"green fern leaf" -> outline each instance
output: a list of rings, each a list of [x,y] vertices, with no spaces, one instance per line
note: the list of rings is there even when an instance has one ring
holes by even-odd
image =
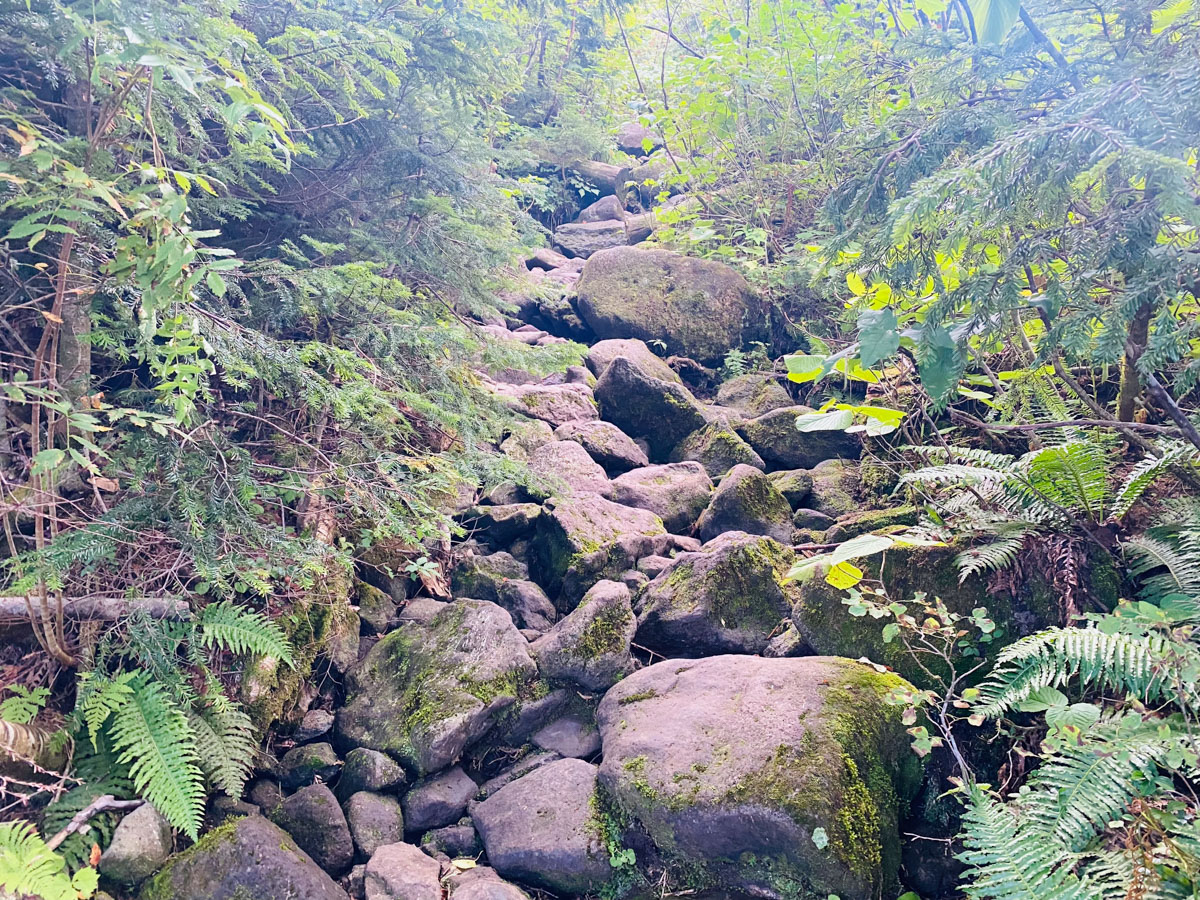
[[[295,665],[290,643],[278,625],[262,614],[226,600],[207,605],[201,616],[201,642],[205,648],[222,648],[238,654],[254,654],[276,658],[291,668]]]
[[[232,797],[239,799],[252,769],[252,761],[258,748],[256,737],[250,719],[242,710],[231,704],[209,706],[201,712],[189,712],[188,717],[200,756],[200,765],[211,783]]]
[[[1176,443],[1164,450],[1161,457],[1147,457],[1134,466],[1127,475],[1117,493],[1113,506],[1113,515],[1118,518],[1123,517],[1157,479],[1175,466],[1194,465],[1200,457],[1200,450],[1189,444]]]
[[[118,762],[129,767],[130,776],[140,795],[154,804],[170,822],[194,840],[198,838],[205,798],[202,773],[198,764],[198,753],[185,715],[157,683],[141,673],[131,684],[133,690],[129,699],[116,710],[111,727],[114,749],[119,753]]]
[[[73,880],[67,870],[65,860],[49,848],[29,823],[21,821],[0,823],[0,897],[30,897],[45,900],[77,900],[81,897],[90,897],[96,888],[95,870],[82,870]]]

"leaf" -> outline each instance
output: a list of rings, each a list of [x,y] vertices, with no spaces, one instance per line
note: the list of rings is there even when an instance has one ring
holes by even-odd
[[[38,452],[34,458],[34,462],[31,472],[35,474],[56,469],[66,458],[66,451],[56,448],[48,448]]]
[[[842,589],[848,589],[858,584],[864,576],[863,571],[855,566],[848,562],[841,562],[831,568],[826,577],[827,583],[834,587]]]
[[[853,413],[848,410],[836,410],[825,413],[812,413],[799,415],[796,419],[796,426],[797,430],[804,433],[822,431],[841,431],[853,425]]]
[[[1016,705],[1017,709],[1023,712],[1042,712],[1052,707],[1060,706],[1065,707],[1068,701],[1066,695],[1054,687],[1041,687],[1030,694],[1028,698]]]
[[[858,316],[858,323],[860,344],[859,357],[862,366],[868,369],[896,352],[900,344],[900,336],[897,330],[898,322],[894,311],[889,308],[880,310],[865,310]]]
[[[940,404],[957,386],[959,378],[959,369],[957,344],[946,329],[939,326],[928,333],[925,350],[920,360],[919,369],[922,384],[935,402]]]
[[[788,379],[797,383],[805,383],[819,379],[823,371],[825,361],[823,357],[807,355],[792,355],[783,357],[788,373]]]
[[[857,272],[852,271],[847,273],[846,278],[847,284],[852,293],[856,296],[864,296],[867,292],[867,286],[864,280]]]
[[[829,844],[829,838],[825,828],[817,826],[813,831],[811,838],[814,845],[820,850],[824,850]]]
[[[1099,720],[1101,713],[1099,707],[1089,703],[1078,703],[1068,706],[1052,706],[1046,710],[1046,720],[1049,725],[1056,727],[1071,727],[1086,731]]]
[[[885,535],[863,534],[846,541],[832,551],[830,559],[835,564],[876,554],[891,548],[894,544],[893,538]]]
[[[1011,29],[1018,17],[1021,4],[1019,0],[971,0],[970,6],[975,25],[978,42],[982,44],[999,44]]]
[[[221,275],[214,271],[208,271],[205,277],[206,284],[211,292],[219,298],[225,295],[227,288],[226,282]]]

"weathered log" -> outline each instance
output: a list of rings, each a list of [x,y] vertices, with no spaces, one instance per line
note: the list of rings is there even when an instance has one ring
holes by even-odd
[[[115,621],[139,611],[153,618],[166,619],[181,619],[189,615],[189,606],[185,600],[173,598],[156,598],[152,597],[130,598],[119,596],[88,596],[64,600],[64,615],[67,620],[80,621],[90,620]],[[29,608],[24,597],[0,597],[0,619],[29,619]],[[35,601],[33,605],[35,615],[40,619],[41,615],[39,604]]]

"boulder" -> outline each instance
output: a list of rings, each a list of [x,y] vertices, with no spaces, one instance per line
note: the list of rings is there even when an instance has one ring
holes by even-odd
[[[664,461],[680,441],[706,424],[705,413],[690,392],[680,384],[660,380],[646,375],[632,361],[619,356],[610,363],[597,383],[595,394],[606,421],[611,421],[634,438],[644,438],[649,446],[651,460]]]
[[[482,866],[476,866],[465,870],[456,872],[446,879],[447,897],[456,900],[529,900],[528,895],[515,885],[503,880],[493,868]]]
[[[555,437],[561,441],[575,441],[585,449],[590,457],[610,472],[622,472],[650,464],[646,454],[633,440],[616,426],[607,421],[567,423],[556,430]]]
[[[768,475],[777,489],[794,509],[798,507],[807,499],[811,492],[813,484],[813,478],[806,470],[798,469],[791,470],[780,470],[773,472]]]
[[[748,656],[719,656],[690,662],[665,661],[639,671],[608,691],[597,711],[604,753],[599,779],[612,817],[642,831],[672,866],[688,871],[691,887],[709,886],[761,896],[816,900],[834,894],[846,900],[864,900],[897,894],[901,843],[897,820],[920,783],[921,764],[910,748],[899,708],[885,702],[891,689],[907,686],[901,678],[846,659],[819,657],[772,659]]]
[[[367,634],[384,634],[389,629],[397,609],[397,601],[388,593],[362,580],[355,583],[355,599],[358,609],[359,620]]]
[[[599,736],[594,725],[577,716],[568,716],[552,722],[535,733],[532,738],[533,744],[543,750],[552,751],[565,758],[590,758],[599,752],[600,748]]]
[[[348,900],[346,892],[302,850],[286,832],[260,816],[251,816],[232,821],[204,835],[199,842],[170,861],[155,877],[145,884],[139,896],[143,900],[229,900],[249,896],[257,900]]]
[[[595,462],[582,445],[572,440],[556,440],[543,445],[532,453],[529,462],[530,470],[546,488],[541,492],[541,499],[562,495],[564,491],[576,494],[595,494],[611,498],[612,486],[606,473],[599,463]]]
[[[629,590],[625,585],[611,581],[600,581],[587,591],[577,608],[560,621],[547,633],[532,644],[530,648],[543,678],[568,680],[588,690],[604,690],[634,669],[634,662],[630,652],[630,644],[636,630],[636,620],[632,609]]]
[[[856,466],[847,464],[839,459],[830,459],[822,462],[812,468],[809,473],[812,483],[809,496],[804,505],[835,519],[862,509],[862,505],[857,496],[859,485]]]
[[[455,824],[426,832],[422,839],[422,847],[429,851],[442,853],[451,858],[471,857],[476,858],[482,855],[482,847],[473,824]]]
[[[593,812],[597,767],[578,759],[564,759],[540,767],[505,786],[474,807],[472,817],[484,843],[489,863],[502,875],[554,892],[581,894],[596,892],[611,879],[613,871],[600,826]]]
[[[842,431],[822,431],[800,432],[795,425],[797,416],[813,411],[805,406],[791,406],[773,410],[747,422],[738,427],[738,433],[770,465],[786,468],[810,468],[823,461],[836,458],[857,459],[861,453],[861,442],[856,434],[848,434]]]
[[[733,378],[719,385],[716,397],[717,404],[735,409],[751,418],[760,416],[775,409],[793,406],[794,401],[778,378],[770,374],[750,373]]]
[[[617,504],[598,496],[583,496],[552,500],[546,513],[540,518],[531,549],[534,562],[534,572],[552,595],[559,591],[564,577],[573,566],[582,563],[592,564],[585,557],[604,551],[623,537],[650,537],[667,534],[661,519],[651,512]],[[634,560],[617,571],[629,567]]]
[[[701,463],[691,461],[645,467],[626,472],[613,480],[611,499],[623,505],[649,510],[659,516],[668,530],[673,533],[687,533],[710,502],[713,484]]]
[[[628,230],[624,220],[605,220],[592,222],[563,224],[554,230],[553,235],[553,242],[566,253],[579,258],[588,259],[598,252],[628,245],[649,236],[644,229],[638,232],[638,236]]]
[[[532,535],[538,517],[541,513],[541,506],[533,503],[515,503],[497,505],[475,506],[464,512],[460,518],[465,528],[476,538],[485,542],[494,549],[502,549],[516,540],[527,538]]]
[[[516,701],[519,690],[536,675],[536,667],[528,651],[528,644],[503,608],[486,601],[464,599],[443,606],[427,625],[412,621],[382,638],[348,676],[346,703],[338,712],[337,733],[343,744],[386,751],[421,776],[443,769],[457,760],[464,750],[488,731],[499,715]]]
[[[661,146],[662,142],[657,132],[641,123],[630,121],[622,124],[617,131],[616,142],[618,149],[633,156],[645,156]]]
[[[498,602],[502,586],[510,580],[526,580],[529,575],[527,567],[507,552],[502,551],[483,555],[464,555],[451,570],[451,590],[454,596]]]
[[[850,513],[839,518],[836,524],[826,531],[824,540],[829,543],[839,543],[867,533],[892,531],[917,524],[919,517],[919,510],[913,506],[901,506],[892,508],[872,509]]]
[[[442,900],[442,891],[440,881],[440,864],[414,845],[399,842],[380,846],[367,862],[364,881],[365,900]]]
[[[722,479],[696,524],[698,537],[705,541],[712,540],[727,532],[736,531],[771,537],[783,544],[790,544],[793,528],[791,507],[769,478],[758,469],[747,465],[737,465]]]
[[[507,456],[520,462],[527,462],[531,453],[540,446],[553,440],[553,428],[547,423],[540,420],[518,422],[500,444],[501,451]]]
[[[526,262],[526,266],[530,269],[537,268],[545,270],[552,270],[564,266],[570,262],[567,257],[547,247],[534,248]]]
[[[478,786],[458,765],[449,770],[430,777],[414,785],[403,798],[403,806],[406,828],[411,832],[420,832],[454,823],[466,812],[467,804],[476,794]]]
[[[508,611],[517,627],[523,629],[533,629],[542,633],[549,629],[557,617],[557,611],[543,589],[534,582],[525,580],[509,580],[498,586],[497,604]]]
[[[557,427],[567,422],[593,420],[598,417],[591,390],[581,384],[531,385],[517,385],[497,384],[492,387],[511,408],[530,417],[547,423],[552,427]]]
[[[728,425],[722,422],[711,422],[683,438],[671,452],[670,459],[675,462],[692,460],[700,463],[712,478],[719,478],[736,465],[749,465],[759,469],[765,468],[765,464],[759,455]]]
[[[271,815],[272,820],[291,835],[301,849],[331,875],[338,876],[345,873],[353,862],[354,844],[347,820],[332,791],[325,784],[313,784],[298,791],[285,799]]]
[[[575,218],[575,222],[580,223],[608,222],[614,220],[623,222],[625,218],[625,209],[615,195],[609,195],[599,199],[583,209]]]
[[[599,338],[634,337],[645,341],[658,340],[664,343],[669,354],[687,356],[704,363],[721,361],[730,349],[740,347],[745,341],[765,336],[761,327],[746,329],[746,323],[766,324],[765,311],[739,272],[723,263],[692,258],[670,251],[615,246],[590,255],[577,286],[577,309]]]
[[[124,886],[135,886],[159,870],[168,859],[173,845],[172,830],[170,824],[153,805],[147,802],[123,817],[114,829],[110,842],[100,857],[98,869],[106,878]]]
[[[784,580],[795,559],[790,548],[767,537],[732,532],[704,545],[699,552],[682,552],[638,594],[635,607],[638,613],[637,643],[665,656],[695,657],[721,653],[760,653],[798,598],[798,587]]]
[[[380,846],[403,841],[405,825],[401,805],[393,798],[366,791],[359,791],[349,797],[344,806],[344,811],[354,843],[362,857],[369,858]]]
[[[551,751],[530,753],[514,764],[483,784],[468,808],[469,813],[473,813],[476,806],[499,791],[501,788],[543,766],[557,761],[562,758],[558,753]]]
[[[599,378],[612,361],[619,356],[626,357],[648,377],[674,383],[682,383],[678,374],[662,359],[653,352],[645,342],[633,339],[610,339],[597,342],[590,347],[585,360],[589,369]]]
[[[322,742],[297,746],[287,751],[280,761],[278,768],[281,785],[287,790],[294,790],[317,780],[328,782],[335,778],[342,764],[331,744]]]
[[[403,769],[387,755],[378,751],[366,748],[357,748],[347,753],[341,775],[336,784],[335,791],[338,798],[344,801],[354,794],[363,791],[380,793],[394,790],[405,782],[405,775]]]

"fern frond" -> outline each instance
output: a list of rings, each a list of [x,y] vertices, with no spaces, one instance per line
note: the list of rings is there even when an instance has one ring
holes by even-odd
[[[1142,900],[1194,900],[1195,895],[1190,880],[1168,872],[1166,876],[1154,867],[1147,867],[1142,853],[1125,850],[1095,850],[1088,853],[1082,863],[1084,870],[1091,881],[1098,885],[1104,897],[1125,898],[1135,892],[1130,890],[1136,886],[1135,895]]]
[[[91,896],[96,886],[95,870],[82,870],[73,881],[67,870],[65,860],[49,848],[29,823],[21,821],[0,823],[0,897],[31,897],[46,900],[71,900]]]
[[[1024,546],[1026,537],[1033,529],[1024,527],[1017,536],[1001,537],[987,543],[974,546],[955,555],[955,563],[959,570],[959,584],[965,582],[971,575],[988,571],[999,571],[1014,564],[1018,554]]]
[[[1001,483],[1011,478],[1011,473],[1002,470],[956,463],[948,463],[940,465],[927,467],[904,474],[900,480],[900,484],[920,484],[972,486],[987,483]]]
[[[1179,465],[1194,465],[1200,458],[1200,450],[1192,445],[1177,442],[1165,449],[1161,457],[1147,457],[1135,465],[1126,476],[1116,496],[1113,506],[1113,515],[1117,518],[1123,517],[1152,484],[1172,467]]]
[[[1029,484],[1042,496],[1064,507],[1081,512],[1094,522],[1104,520],[1104,505],[1108,495],[1108,477],[1109,457],[1100,446],[1092,442],[1076,440],[1030,452],[1021,458],[1020,465]]]
[[[231,797],[239,799],[252,769],[252,762],[258,748],[255,732],[248,716],[234,704],[210,705],[200,712],[189,711],[188,718],[194,736],[202,770],[212,783]]]
[[[140,674],[132,683],[132,694],[115,712],[110,730],[120,763],[129,767],[130,775],[140,795],[154,804],[170,822],[194,840],[198,838],[205,798],[202,774],[198,762],[198,753],[184,712],[173,702],[160,685]]]
[[[122,672],[111,678],[93,671],[80,674],[77,684],[77,709],[87,727],[90,741],[95,750],[100,730],[111,714],[127,702],[133,691],[130,684],[137,675],[136,671]]]
[[[1072,871],[1074,860],[1052,841],[1048,841],[1033,827],[1021,820],[1016,810],[997,801],[977,787],[972,787],[964,815],[964,850],[958,858],[968,866],[963,878],[962,891],[971,900],[1100,900],[1100,894]]]
[[[1174,686],[1168,683],[1168,663],[1182,649],[1180,644],[1168,642],[1158,636],[1103,632],[1094,627],[1081,628],[1052,628],[1024,638],[1004,648],[989,679],[981,687],[975,711],[993,719],[1026,699],[1038,688],[1063,685],[1076,676],[1083,685],[1131,693],[1146,701],[1160,700],[1167,696],[1171,699],[1195,704],[1195,688],[1186,688],[1189,696],[1182,698],[1174,696]]]
[[[1180,594],[1190,597],[1200,596],[1200,540],[1189,536],[1177,538],[1161,537],[1145,534],[1132,537],[1124,543],[1130,574],[1142,580],[1142,592],[1145,599],[1172,594]]]
[[[200,640],[203,646],[210,649],[216,647],[240,654],[252,654],[277,658],[289,667],[294,667],[292,647],[279,625],[260,613],[226,600],[207,605],[201,616]]]

